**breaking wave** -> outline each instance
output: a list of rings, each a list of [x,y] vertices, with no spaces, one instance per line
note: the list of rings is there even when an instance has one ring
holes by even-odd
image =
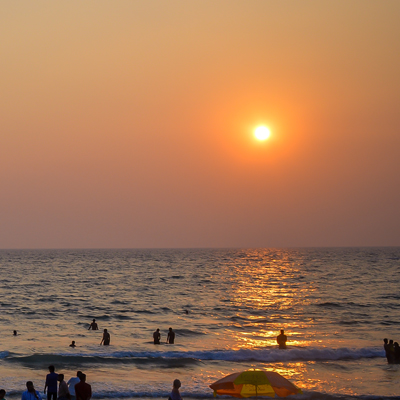
[[[184,366],[210,360],[240,362],[246,361],[269,362],[314,361],[322,361],[385,357],[383,349],[376,347],[371,347],[355,349],[349,348],[320,348],[306,347],[304,348],[291,348],[284,351],[277,349],[251,349],[229,350],[185,351],[123,351],[104,353],[64,353],[23,355],[12,353],[6,351],[0,352],[0,358],[7,362],[13,362],[31,365],[57,361],[58,363],[79,365],[88,363],[95,364],[124,363],[144,364],[149,363],[164,365],[168,366],[173,363],[175,367]]]

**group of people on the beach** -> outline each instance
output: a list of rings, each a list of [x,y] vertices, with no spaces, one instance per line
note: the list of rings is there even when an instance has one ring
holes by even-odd
[[[90,400],[92,396],[91,384],[86,383],[86,375],[80,371],[77,371],[77,375],[65,382],[64,378],[64,374],[57,374],[53,365],[48,366],[49,372],[46,376],[44,391],[45,395],[47,389],[47,400]],[[26,384],[26,390],[22,393],[21,400],[43,400],[40,392],[36,390],[32,381],[28,381]],[[182,400],[179,390],[181,386],[180,380],[176,379],[173,382],[173,388],[169,397],[169,400]],[[4,389],[0,389],[0,400],[5,400],[6,391]]]
[[[77,376],[72,378],[66,383],[64,379],[64,374],[61,373],[57,374],[53,365],[48,366],[49,372],[46,376],[43,394],[47,395],[47,400],[91,400],[92,394],[91,385],[86,382],[86,375],[80,371],[77,372]],[[41,400],[43,399],[39,391],[35,389],[34,385],[32,381],[26,381],[26,390],[22,393],[21,400]],[[4,400],[6,392],[3,388],[0,391],[0,400]]]
[[[398,343],[399,342],[393,342],[393,340],[389,340],[386,338],[383,339],[384,343],[384,348],[388,364],[400,364],[400,347]]]

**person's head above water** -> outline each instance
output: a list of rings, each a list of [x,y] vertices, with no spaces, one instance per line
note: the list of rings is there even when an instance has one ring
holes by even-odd
[[[173,388],[175,389],[179,389],[181,387],[181,383],[179,379],[175,379],[173,382]]]
[[[15,336],[17,335],[17,331],[15,329],[13,332],[14,337]]]

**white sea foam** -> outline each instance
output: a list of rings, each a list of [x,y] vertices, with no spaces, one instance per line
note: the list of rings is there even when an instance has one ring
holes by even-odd
[[[26,355],[25,356],[20,354],[13,356],[8,352],[0,352],[0,358],[16,361],[20,360],[25,362],[29,359],[33,360],[51,360],[51,358],[62,357],[66,363],[70,358],[75,362],[80,359],[83,362],[95,358],[104,363],[121,361],[150,360],[202,360],[235,361],[233,362],[248,361],[271,362],[306,361],[352,360],[364,358],[377,358],[385,357],[385,353],[382,348],[374,347],[354,349],[350,348],[324,348],[309,347],[305,348],[293,348],[284,350],[276,349],[251,349],[229,350],[195,351],[126,351],[108,352],[68,353],[62,352],[58,353]]]

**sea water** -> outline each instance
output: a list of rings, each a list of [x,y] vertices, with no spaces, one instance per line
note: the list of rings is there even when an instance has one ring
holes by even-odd
[[[43,393],[45,376],[51,363],[68,379],[81,369],[87,376],[87,382],[91,384],[94,398],[146,398],[167,399],[176,377],[182,381],[181,394],[184,399],[213,398],[209,385],[227,374],[252,368],[266,369],[278,372],[302,389],[299,399],[374,398],[394,398],[400,396],[400,365],[388,365],[383,350],[383,337],[400,341],[400,248],[330,248],[326,249],[221,249],[167,250],[0,250],[1,285],[0,344],[0,387],[6,390],[8,399],[19,399],[27,380],[32,380],[37,390]],[[288,337],[288,349],[277,349],[276,337],[283,328]],[[104,327],[111,333],[111,346],[99,346]],[[175,345],[164,344],[169,326],[176,332]],[[152,335],[157,327],[161,332],[161,345],[154,345]],[[99,331],[87,330],[93,318],[99,323]],[[72,340],[76,340],[77,348],[68,347]]]

